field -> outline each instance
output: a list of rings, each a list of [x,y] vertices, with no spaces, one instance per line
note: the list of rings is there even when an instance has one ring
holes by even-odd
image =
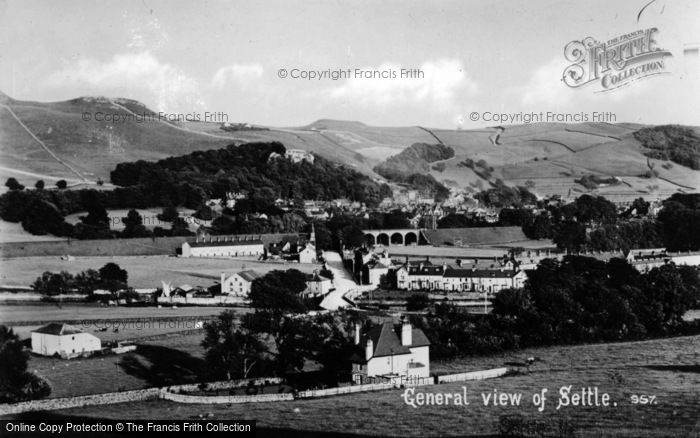
[[[209,316],[219,314],[223,309],[216,307],[182,307],[174,309],[167,307],[108,307],[95,304],[84,304],[76,303],[58,305],[41,303],[41,304],[0,305],[0,323],[11,321],[27,323],[35,322],[40,323],[46,321],[58,321],[77,320],[81,321],[100,320],[113,320],[147,318],[192,318]]]
[[[161,401],[131,403],[60,411],[59,415],[120,419],[178,419],[210,414],[215,418],[253,419],[271,434],[280,429],[320,433],[343,433],[378,436],[486,436],[496,434],[499,419],[505,416],[521,415],[528,420],[538,420],[551,435],[561,420],[567,421],[578,437],[618,436],[631,437],[662,436],[691,436],[700,432],[700,423],[696,413],[700,411],[700,336],[628,343],[542,348],[434,365],[434,371],[467,371],[522,361],[533,354],[540,359],[527,373],[498,379],[438,385],[421,388],[416,392],[437,393],[462,393],[462,386],[467,386],[469,406],[444,405],[411,407],[405,403],[400,390],[393,390],[321,399],[274,403],[238,405],[184,405]],[[597,407],[569,406],[556,410],[560,387],[571,385],[575,392],[584,387],[597,387],[600,393],[608,393],[617,406]],[[480,393],[523,393],[521,406],[484,406]],[[548,388],[545,410],[540,413],[532,403],[532,394],[541,392],[542,388]],[[656,405],[641,405],[632,403],[632,395],[656,395]]]
[[[138,342],[138,350],[124,354],[66,360],[31,355],[28,368],[48,380],[52,388],[51,397],[67,397],[124,390],[131,390],[177,383],[189,383],[196,382],[198,373],[204,365],[203,358],[204,351],[199,345],[203,337],[203,331],[201,333],[182,335],[174,333],[168,336],[163,335],[158,339]]]
[[[255,260],[203,258],[183,258],[171,256],[126,256],[104,257],[76,257],[73,261],[63,260],[56,256],[31,257],[4,259],[0,267],[0,284],[11,285],[31,285],[40,274],[46,271],[56,272],[65,271],[74,274],[89,269],[98,269],[108,263],[112,262],[127,270],[129,285],[135,288],[154,288],[161,287],[161,281],[172,282],[173,287],[185,284],[209,286],[219,279],[222,272],[231,274],[240,270],[251,269],[263,273],[278,269],[284,270],[293,268],[309,273],[318,268],[316,264],[308,264],[273,262],[262,262]]]

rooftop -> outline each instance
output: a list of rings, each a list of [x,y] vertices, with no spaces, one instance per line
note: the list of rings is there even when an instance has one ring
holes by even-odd
[[[50,323],[33,331],[34,333],[38,333],[61,336],[66,335],[70,335],[80,333],[84,333],[79,329],[74,327],[67,324],[59,323]]]
[[[251,282],[256,279],[261,277],[263,276],[259,273],[255,271],[251,270],[245,270],[237,273],[240,277],[247,281]]]
[[[422,330],[417,328],[412,328],[412,344],[409,346],[402,345],[400,339],[401,325],[395,325],[391,322],[387,322],[373,327],[365,334],[361,337],[360,346],[361,347],[355,355],[355,360],[364,362],[364,345],[366,345],[368,339],[372,340],[374,349],[372,357],[378,357],[405,354],[410,354],[410,347],[430,346],[430,343]]]
[[[200,241],[196,242],[186,242],[192,247],[218,247],[235,246],[258,245],[263,245],[262,240],[258,239],[253,239],[249,240],[240,240],[208,241],[204,242]]]

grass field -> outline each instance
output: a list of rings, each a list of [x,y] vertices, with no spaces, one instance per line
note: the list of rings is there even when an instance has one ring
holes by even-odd
[[[447,393],[462,392],[462,385],[467,387],[470,406],[421,406],[415,409],[404,402],[401,389],[320,399],[288,402],[233,405],[184,405],[163,401],[143,402],[65,410],[59,414],[118,419],[181,419],[210,413],[216,418],[255,419],[259,427],[276,429],[285,428],[302,431],[380,436],[479,436],[496,434],[498,421],[502,416],[521,415],[528,419],[541,421],[551,432],[558,421],[566,419],[573,428],[577,437],[619,436],[630,437],[665,436],[695,436],[700,430],[700,336],[629,343],[543,348],[481,358],[466,359],[446,364],[435,364],[435,370],[450,371],[463,371],[501,365],[505,362],[519,361],[535,353],[542,361],[533,366],[530,373],[497,379],[423,387],[418,392]],[[569,386],[578,391],[583,387],[598,387],[600,393],[608,393],[617,406],[601,407],[564,407],[556,409],[560,386]],[[484,406],[480,394],[494,391],[522,393],[522,406]],[[532,403],[532,395],[543,388],[548,388],[548,399],[541,414]],[[656,395],[657,405],[632,405],[631,395]]]
[[[118,355],[67,360],[32,355],[29,362],[28,369],[45,378],[50,384],[52,388],[51,398],[66,397],[126,390],[130,390],[179,383],[190,383],[198,381],[197,376],[204,365],[203,358],[204,351],[200,345],[204,332],[195,334],[163,336],[159,339],[140,342],[136,351]]]
[[[190,318],[200,317],[215,315],[221,312],[223,308],[215,307],[181,307],[174,309],[170,307],[107,307],[96,304],[83,304],[75,303],[58,305],[42,303],[40,304],[0,305],[0,322],[7,321],[26,322],[30,323],[34,321],[99,320],[112,320],[146,318]]]
[[[0,284],[21,285],[30,285],[45,271],[57,272],[65,270],[73,274],[89,269],[98,269],[110,262],[119,264],[121,268],[127,270],[129,285],[136,288],[155,288],[161,286],[161,281],[171,281],[174,287],[184,284],[209,286],[219,279],[222,271],[230,275],[240,270],[251,269],[263,274],[276,269],[297,269],[303,272],[311,273],[318,265],[308,264],[273,262],[262,262],[255,260],[203,258],[185,258],[166,256],[75,257],[72,261],[62,260],[57,256],[3,259],[0,268]]]

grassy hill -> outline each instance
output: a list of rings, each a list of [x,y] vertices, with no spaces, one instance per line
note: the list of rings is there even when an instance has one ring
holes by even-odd
[[[153,161],[194,151],[223,147],[231,143],[280,141],[288,149],[304,149],[381,180],[372,169],[415,143],[440,144],[455,150],[454,157],[441,161],[439,166],[430,166],[427,172],[446,185],[455,188],[477,190],[498,179],[512,185],[534,184],[533,191],[539,195],[557,194],[574,196],[590,192],[602,194],[614,200],[630,200],[640,196],[648,198],[665,198],[678,191],[692,192],[700,190],[700,173],[679,163],[649,156],[649,149],[641,143],[636,132],[647,127],[635,124],[582,123],[578,124],[543,123],[472,130],[446,130],[415,126],[401,127],[373,127],[360,122],[322,119],[305,126],[224,132],[218,123],[191,122],[137,121],[130,119],[119,123],[83,121],[83,113],[102,112],[124,117],[151,111],[141,103],[127,99],[83,97],[67,101],[46,103],[17,101],[0,92],[0,178],[15,177],[29,187],[38,179],[44,179],[50,185],[62,177],[72,184],[93,183],[98,179],[109,181],[109,173],[118,163],[142,159]],[[574,181],[587,175],[620,178],[620,184],[588,189]],[[484,163],[482,167],[465,165],[468,160]],[[699,128],[688,128],[693,132],[700,133]]]

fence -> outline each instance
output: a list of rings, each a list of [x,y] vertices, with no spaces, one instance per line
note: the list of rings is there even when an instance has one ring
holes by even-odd
[[[491,378],[499,377],[504,375],[508,372],[508,368],[499,368],[487,370],[463,373],[438,376],[437,381],[439,383],[457,382],[473,380],[481,380]]]
[[[207,390],[216,390],[236,388],[245,387],[251,385],[257,386],[264,385],[271,385],[283,383],[283,379],[278,377],[268,377],[266,378],[242,379],[227,381],[222,381],[205,383],[204,385]],[[201,384],[185,384],[183,385],[175,385],[163,388],[165,390],[170,392],[183,391],[188,392],[200,390]]]
[[[64,398],[47,399],[0,405],[0,415],[15,414],[30,411],[51,410],[157,399],[163,399],[181,403],[200,404],[226,404],[260,402],[290,401],[297,399],[325,397],[364,392],[387,390],[407,386],[419,386],[443,383],[485,379],[503,376],[508,372],[508,368],[497,368],[488,370],[438,376],[436,383],[432,378],[427,378],[398,382],[356,385],[314,390],[301,391],[296,394],[288,393],[229,396],[205,396],[180,394],[175,391],[190,392],[200,390],[201,384],[176,385],[165,387]],[[271,378],[244,379],[232,381],[209,382],[204,384],[207,390],[227,389],[247,386],[251,384],[256,386],[268,384],[278,384],[282,382],[281,378]]]
[[[210,305],[208,306],[229,304],[232,305],[240,305],[245,304],[248,302],[247,298],[228,295],[221,295],[214,297],[181,297],[183,296],[158,297],[157,300],[158,304],[179,304],[202,305]]]
[[[389,383],[382,383],[378,384],[372,384],[356,385],[316,390],[301,391],[297,393],[297,398],[308,398],[323,397],[364,392],[384,390],[395,388],[396,385]]]

